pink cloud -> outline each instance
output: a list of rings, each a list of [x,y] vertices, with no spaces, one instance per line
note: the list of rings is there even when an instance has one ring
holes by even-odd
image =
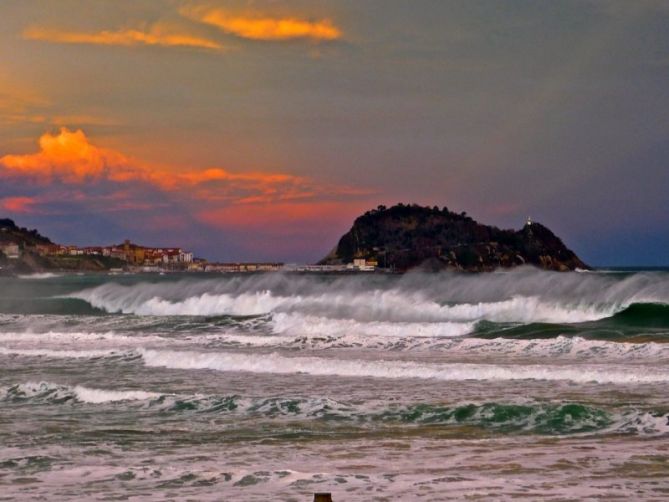
[[[40,214],[59,215],[107,214],[115,224],[120,223],[129,229],[149,228],[153,231],[162,228],[174,232],[188,234],[195,225],[247,235],[252,232],[280,240],[280,235],[289,236],[299,246],[299,234],[307,241],[347,226],[356,214],[368,206],[370,191],[348,186],[322,182],[316,179],[281,171],[270,172],[260,171],[238,172],[218,167],[203,169],[178,169],[168,166],[159,166],[134,159],[120,152],[93,143],[83,131],[63,128],[57,132],[41,135],[37,152],[22,154],[10,154],[0,157],[0,197],[4,188],[12,190],[1,200],[2,208],[11,213],[36,213],[35,205],[39,201]]]
[[[34,213],[38,212],[34,207],[38,202],[37,198],[25,196],[19,196],[15,197],[7,197],[0,199],[0,207],[3,209],[12,213]]]

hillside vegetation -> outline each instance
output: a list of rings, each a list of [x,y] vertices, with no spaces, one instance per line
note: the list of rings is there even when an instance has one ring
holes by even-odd
[[[502,267],[510,267],[529,264],[545,269],[563,271],[589,267],[555,235],[546,227],[538,223],[527,224],[518,231],[501,229],[476,222],[465,213],[457,213],[444,209],[398,204],[389,208],[382,206],[367,212],[356,219],[350,231],[343,235],[331,253],[319,263],[324,264],[351,263],[356,257],[377,261],[380,267],[403,271],[420,266],[426,269],[453,269],[469,271],[487,271]]]

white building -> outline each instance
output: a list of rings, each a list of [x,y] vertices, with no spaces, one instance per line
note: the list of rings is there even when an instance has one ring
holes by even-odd
[[[0,246],[0,250],[7,258],[12,259],[17,259],[21,256],[21,252],[18,244],[14,243],[9,243]]]

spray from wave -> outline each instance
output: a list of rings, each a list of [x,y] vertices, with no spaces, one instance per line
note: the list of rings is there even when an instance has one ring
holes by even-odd
[[[315,318],[346,320],[369,323],[463,323],[452,331],[462,335],[474,323],[481,321],[508,323],[577,323],[609,317],[635,303],[669,304],[669,274],[638,273],[621,277],[601,274],[555,273],[527,268],[507,272],[473,275],[451,273],[433,274],[408,274],[399,278],[378,276],[368,278],[352,277],[336,278],[317,276],[295,276],[280,274],[150,283],[146,282],[128,286],[110,283],[75,293],[70,297],[86,301],[95,308],[111,313],[135,314],[142,316],[219,316],[223,315],[242,316],[297,313]],[[277,325],[281,331],[282,318],[277,316]]]
[[[61,274],[52,273],[48,272],[43,273],[38,273],[18,275],[18,278],[26,280],[43,280],[56,278],[61,277]]]

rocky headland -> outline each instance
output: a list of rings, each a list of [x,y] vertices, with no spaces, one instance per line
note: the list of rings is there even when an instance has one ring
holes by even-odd
[[[532,265],[546,270],[565,271],[590,268],[575,253],[565,246],[561,239],[545,226],[536,222],[529,222],[519,230],[507,230],[479,223],[464,213],[456,213],[443,208],[398,204],[389,208],[382,206],[367,212],[356,219],[351,230],[341,237],[337,245],[319,264],[334,265],[353,262],[357,258],[377,263],[379,267],[401,272],[420,267],[425,270],[439,270],[448,269],[475,272],[489,271],[523,265]]]

